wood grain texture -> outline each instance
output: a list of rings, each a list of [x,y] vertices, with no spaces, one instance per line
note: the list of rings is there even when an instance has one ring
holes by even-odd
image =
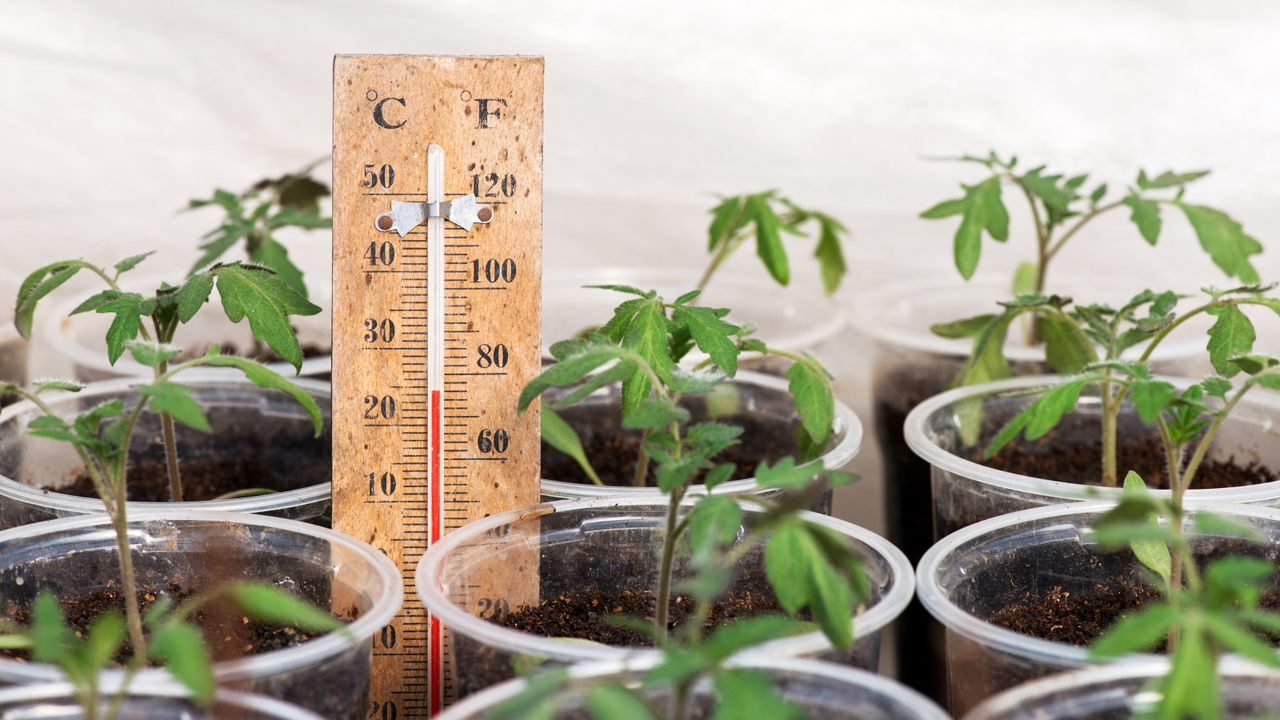
[[[405,609],[392,625],[396,643],[388,648],[375,636],[371,719],[383,717],[381,708],[392,702],[396,718],[424,718],[451,695],[447,668],[424,665],[435,630],[415,594],[411,577],[424,549],[447,532],[477,518],[538,502],[539,422],[537,411],[517,415],[515,397],[540,368],[543,91],[543,60],[529,57],[356,56],[337,56],[334,66],[333,207],[333,527],[379,547],[401,568],[405,578]],[[443,308],[428,306],[427,224],[420,225],[404,237],[376,230],[373,220],[396,200],[423,201],[427,191],[427,147],[434,142],[445,150],[445,196],[449,199],[475,192],[495,210],[492,222],[467,231],[446,222]],[[442,351],[444,364],[439,445],[432,444],[432,398],[427,389],[427,354]],[[428,347],[429,312],[444,312],[446,339],[442,348]],[[492,439],[499,429],[510,439],[504,451],[477,441],[483,431]],[[536,554],[511,564],[511,571],[536,576]],[[504,597],[512,606],[536,599],[536,583],[529,583],[532,597]],[[431,456],[439,448],[441,477],[431,478]],[[496,280],[484,273],[491,259],[499,262]],[[497,363],[498,345],[507,351],[504,368]],[[385,320],[395,324],[395,336],[388,341]],[[500,272],[508,259],[516,277]]]

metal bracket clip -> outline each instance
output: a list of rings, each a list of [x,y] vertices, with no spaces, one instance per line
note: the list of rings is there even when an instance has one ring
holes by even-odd
[[[381,232],[396,231],[401,238],[429,218],[441,217],[467,231],[471,230],[474,224],[487,224],[493,220],[494,211],[490,206],[479,204],[473,195],[465,195],[449,201],[435,203],[431,202],[417,202],[391,201],[392,211],[378,215],[375,221],[375,228]]]

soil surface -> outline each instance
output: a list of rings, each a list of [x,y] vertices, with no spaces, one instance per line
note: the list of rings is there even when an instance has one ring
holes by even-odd
[[[493,622],[508,628],[546,637],[575,638],[616,646],[649,647],[653,645],[652,638],[645,633],[613,624],[609,618],[627,617],[653,621],[656,602],[653,591],[629,591],[605,592],[593,590],[559,595],[544,600],[537,606],[527,605],[501,616],[493,618]],[[742,618],[782,612],[782,608],[772,594],[737,591],[724,596],[713,605],[704,626],[709,630]],[[672,598],[668,628],[673,631],[685,623],[695,612],[695,602],[691,597],[678,595]]]
[[[328,481],[331,475],[330,434],[327,424],[322,438],[314,438],[306,433],[275,433],[269,436],[254,433],[251,428],[226,423],[221,428],[216,423],[217,443],[210,444],[208,435],[178,427],[178,446],[185,501],[210,501],[231,492],[252,488],[285,491]],[[161,502],[170,500],[169,482],[161,437],[156,433],[147,433],[145,450],[135,441],[128,474],[129,500]],[[83,497],[96,497],[96,492],[88,475],[81,468],[67,485],[56,488],[58,492]]]
[[[202,630],[214,661],[218,662],[295,646],[319,635],[294,626],[268,624],[251,619],[232,603],[221,602],[209,604],[191,615],[192,622]],[[124,598],[117,589],[95,592],[79,598],[60,600],[69,627],[81,638],[95,619],[110,610],[124,611]],[[179,603],[193,595],[171,582],[163,588],[145,584],[137,597],[143,614],[163,597]],[[4,617],[23,626],[29,625],[31,619],[29,608],[7,603],[3,608]],[[122,665],[131,655],[131,644],[126,640],[115,661]],[[29,661],[29,653],[25,650],[3,650],[6,657]]]

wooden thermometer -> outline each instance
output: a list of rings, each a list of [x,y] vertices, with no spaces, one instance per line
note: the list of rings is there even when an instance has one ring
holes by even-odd
[[[405,597],[403,613],[374,637],[370,719],[426,718],[450,700],[448,640],[438,622],[428,617],[415,592],[411,576],[423,552],[446,533],[474,519],[539,501],[538,413],[516,414],[517,394],[540,368],[543,67],[541,57],[350,56],[335,58],[333,110],[333,527],[379,547],[403,570]]]

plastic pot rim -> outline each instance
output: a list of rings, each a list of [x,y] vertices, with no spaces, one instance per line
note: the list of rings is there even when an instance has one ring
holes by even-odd
[[[698,280],[684,267],[642,266],[624,266],[608,265],[596,267],[581,267],[550,270],[544,280],[544,288],[553,288],[560,284],[576,289],[584,285],[631,282],[636,283],[638,278],[646,280],[641,285],[641,289],[650,289],[647,285],[669,285],[682,274],[689,274],[688,289],[693,290]],[[821,298],[825,305],[819,319],[805,324],[794,332],[769,339],[769,345],[796,353],[833,337],[845,327],[848,320],[844,306],[832,297],[816,291],[815,298]],[[716,274],[709,284],[708,292],[721,288],[728,288],[758,297],[762,290],[760,280],[741,272],[721,271]],[[796,293],[795,287],[767,288],[779,293]],[[550,294],[544,290],[544,307]]]
[[[539,482],[542,493],[561,499],[586,499],[604,497],[656,499],[665,497],[665,493],[656,487],[598,486],[588,482],[574,482],[544,478]],[[844,434],[832,447],[819,458],[827,469],[839,469],[848,464],[860,452],[864,430],[860,419],[848,405],[835,399],[835,416],[832,428],[833,436],[843,430]],[[783,378],[751,371],[741,371],[728,383],[742,385],[753,385],[780,392],[788,392],[788,382]],[[754,492],[758,483],[754,477],[724,482],[712,490],[710,494],[733,494]],[[689,486],[689,495],[704,495],[708,492],[703,484]]]
[[[81,344],[71,337],[63,323],[75,319],[70,313],[83,302],[73,296],[53,305],[40,325],[44,340],[57,355],[68,360],[73,364],[91,368],[102,374],[123,377],[150,377],[152,369],[136,362],[127,353],[119,359],[115,365],[110,364],[104,352]],[[266,363],[267,367],[287,377],[308,377],[332,373],[332,357],[327,355],[304,358],[300,373],[287,362]],[[160,275],[148,275],[131,278],[123,285],[124,289],[158,283],[166,278]],[[226,375],[238,373],[232,368],[206,368],[206,373]],[[299,316],[304,320],[313,316]]]
[[[925,429],[930,417],[947,407],[963,400],[1050,385],[1065,378],[1060,375],[1040,375],[1013,378],[949,390],[931,397],[913,408],[904,420],[903,431],[906,443],[916,455],[938,469],[990,486],[1069,501],[1085,501],[1118,498],[1122,488],[1079,484],[1013,473],[973,462],[943,449],[929,438]],[[1186,493],[1187,501],[1218,501],[1250,504],[1280,498],[1280,481],[1227,488],[1191,488]],[[1241,408],[1262,407],[1280,416],[1280,397],[1273,393],[1249,393],[1240,403]],[[1193,379],[1165,376],[1156,376],[1182,389],[1199,381]],[[1152,494],[1161,497],[1171,496],[1170,490],[1151,489]]]
[[[129,512],[161,512],[171,510],[206,510],[233,513],[241,512],[266,513],[323,502],[331,496],[331,481],[279,493],[221,500],[171,502],[129,501]],[[11,497],[21,502],[67,513],[86,514],[100,514],[104,512],[101,499],[96,497],[82,497],[30,486],[0,473],[0,496]],[[215,386],[236,387],[268,393],[280,392],[261,388],[244,378],[220,373],[204,373],[194,370],[180,375],[184,383],[197,387]],[[85,385],[80,392],[62,392],[47,397],[54,402],[69,398],[91,398],[97,395],[132,391],[143,378],[120,378]],[[308,378],[296,378],[292,381],[318,398],[328,398],[331,393],[330,383]],[[17,415],[39,410],[29,401],[25,400],[0,410],[0,429]]]
[[[949,720],[950,716],[932,701],[916,691],[886,677],[856,668],[805,658],[767,657],[753,654],[743,653],[727,661],[728,666],[778,672],[789,672],[823,678],[867,689],[875,693],[893,698],[922,720]],[[524,689],[527,679],[515,678],[475,693],[446,710],[437,720],[464,720],[475,717],[483,717],[484,711],[516,695]],[[568,679],[579,681],[624,674],[641,673],[653,668],[659,661],[659,656],[651,655],[645,657],[578,664],[567,668]]]
[[[598,498],[590,500],[557,501],[493,515],[473,522],[447,535],[424,553],[417,566],[414,581],[418,596],[425,607],[447,627],[472,637],[483,638],[485,643],[518,653],[566,663],[576,663],[591,660],[613,660],[659,654],[655,649],[617,647],[564,641],[513,630],[476,617],[454,605],[439,579],[446,559],[451,552],[468,540],[483,536],[487,531],[503,525],[546,517],[557,513],[616,508],[651,508],[660,516],[667,506],[650,498]],[[915,580],[911,564],[900,550],[885,539],[868,530],[838,519],[804,510],[798,517],[861,542],[886,561],[893,578],[883,598],[854,619],[854,640],[879,631],[899,616],[914,596]],[[820,630],[807,633],[769,642],[755,649],[753,653],[789,656],[821,651],[832,647]],[[691,504],[696,499],[688,499],[683,504]]]
[[[973,344],[969,341],[943,338],[923,329],[902,328],[876,314],[877,310],[890,305],[899,298],[920,295],[941,290],[953,291],[962,288],[998,287],[1002,293],[992,301],[990,311],[998,310],[995,300],[1004,300],[1014,297],[1009,287],[1009,277],[990,273],[980,273],[967,282],[953,276],[937,275],[921,279],[890,283],[867,290],[858,296],[849,317],[849,325],[859,332],[877,341],[916,351],[947,356],[964,357],[968,355]],[[1169,339],[1158,346],[1153,358],[1156,362],[1170,360],[1203,351],[1203,338]],[[1005,356],[1015,362],[1045,361],[1044,347],[1006,342]],[[1082,287],[1101,284],[1102,278],[1090,275],[1062,274],[1054,284],[1069,287]],[[952,319],[961,320],[962,315]]]
[[[1086,647],[1050,641],[1011,631],[980,619],[956,605],[937,581],[937,574],[942,564],[961,546],[982,536],[1022,523],[1058,517],[1065,520],[1090,515],[1099,515],[1115,506],[1114,500],[1057,504],[1018,511],[984,520],[961,529],[935,543],[919,561],[916,572],[916,596],[928,612],[948,630],[956,632],[973,641],[1040,663],[1076,667],[1092,666],[1106,661],[1092,661]],[[1223,502],[1204,502],[1188,501],[1185,505],[1189,518],[1201,511],[1225,515],[1261,518],[1280,525],[1280,510],[1254,505],[1245,505]],[[1163,656],[1147,653],[1134,656],[1144,659],[1158,659]]]
[[[355,620],[345,625],[347,633],[329,633],[299,645],[214,664],[214,674],[219,683],[268,676],[308,666],[318,658],[333,655],[362,645],[397,614],[403,600],[403,581],[399,569],[386,555],[353,537],[311,524],[266,515],[182,509],[164,512],[144,511],[128,513],[130,526],[154,522],[175,524],[193,522],[253,526],[282,530],[323,540],[334,546],[342,546],[366,563],[380,582],[372,605]],[[67,531],[81,530],[87,534],[97,528],[112,535],[109,516],[97,514],[55,519],[0,531],[0,550],[7,543],[29,541],[40,536]],[[4,674],[22,678],[28,683],[61,679],[61,671],[51,665],[0,659]],[[162,682],[169,677],[164,669],[150,668],[135,674],[139,682]],[[118,683],[124,671],[114,668],[104,673],[105,683]]]
[[[322,720],[319,716],[301,707],[270,697],[219,688],[215,694],[215,701],[243,710],[249,710],[284,720]],[[74,686],[65,682],[13,686],[0,688],[0,707],[5,705],[66,699],[75,701]],[[190,694],[182,687],[170,682],[135,682],[129,688],[128,697],[143,699],[151,697],[169,699],[186,699]]]
[[[1170,670],[1168,658],[1144,656],[1136,659],[1118,661],[1102,667],[1094,667],[1057,674],[1018,685],[984,700],[964,715],[963,720],[978,720],[1001,716],[1024,705],[1032,704],[1043,698],[1076,688],[1084,690],[1094,685],[1104,685],[1117,682],[1151,679],[1162,676]],[[1280,681],[1280,672],[1228,655],[1219,659],[1218,673],[1222,677],[1268,679]]]

